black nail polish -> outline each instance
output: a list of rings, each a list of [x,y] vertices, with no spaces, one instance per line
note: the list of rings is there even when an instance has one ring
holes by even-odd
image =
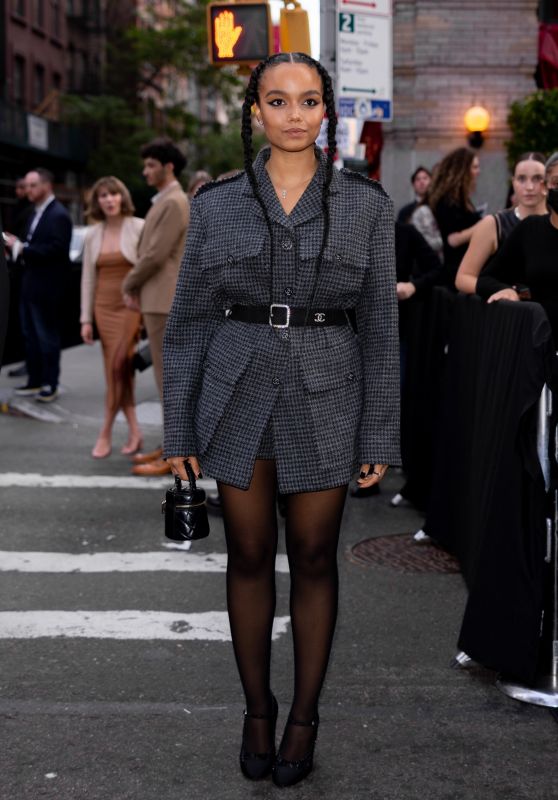
[[[368,474],[367,472],[361,471],[360,474],[360,478],[366,478]]]

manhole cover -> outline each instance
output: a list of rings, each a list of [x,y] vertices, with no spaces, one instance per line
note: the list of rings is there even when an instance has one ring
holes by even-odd
[[[447,574],[460,572],[459,565],[456,559],[439,547],[429,542],[416,543],[412,534],[401,534],[367,539],[358,543],[347,551],[347,556],[350,561],[362,566],[367,566],[374,564],[389,567],[401,573],[443,573]]]

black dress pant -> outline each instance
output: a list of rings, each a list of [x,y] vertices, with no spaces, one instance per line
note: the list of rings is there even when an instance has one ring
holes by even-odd
[[[57,387],[59,381],[61,344],[60,327],[60,309],[63,286],[59,276],[51,276],[51,281],[45,280],[46,276],[38,276],[34,270],[25,268],[22,278],[20,312],[22,333],[24,341],[29,385],[34,387],[47,386]]]

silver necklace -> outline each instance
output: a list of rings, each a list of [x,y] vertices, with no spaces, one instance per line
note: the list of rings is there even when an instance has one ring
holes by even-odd
[[[523,219],[522,218],[519,212],[519,207],[517,206],[515,207],[514,208],[514,213],[515,217],[519,220]]]
[[[287,198],[287,194],[292,191],[310,182],[314,176],[315,172],[309,177],[298,183],[288,189],[285,188],[279,189],[271,178],[272,183],[280,195],[283,200]]]

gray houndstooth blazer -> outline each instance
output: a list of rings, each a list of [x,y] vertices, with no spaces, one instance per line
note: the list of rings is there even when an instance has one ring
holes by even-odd
[[[176,292],[168,321],[164,343],[164,456],[197,455],[205,475],[247,489],[263,435],[271,433],[280,491],[285,493],[320,490],[347,483],[360,463],[399,464],[399,364],[392,203],[379,184],[345,170],[334,170],[330,193],[330,230],[313,307],[355,309],[358,336],[349,324],[340,326],[274,329],[269,325],[226,320],[224,310],[233,305],[268,305],[270,298],[270,238],[264,217],[244,172],[228,181],[208,185],[192,202],[190,227]],[[312,181],[289,216],[282,209],[264,166],[270,151],[261,152],[254,165],[261,193],[272,223],[275,254],[272,294],[273,302],[306,308],[310,300],[323,228],[321,194],[325,172],[325,157],[319,150],[320,165]]]

